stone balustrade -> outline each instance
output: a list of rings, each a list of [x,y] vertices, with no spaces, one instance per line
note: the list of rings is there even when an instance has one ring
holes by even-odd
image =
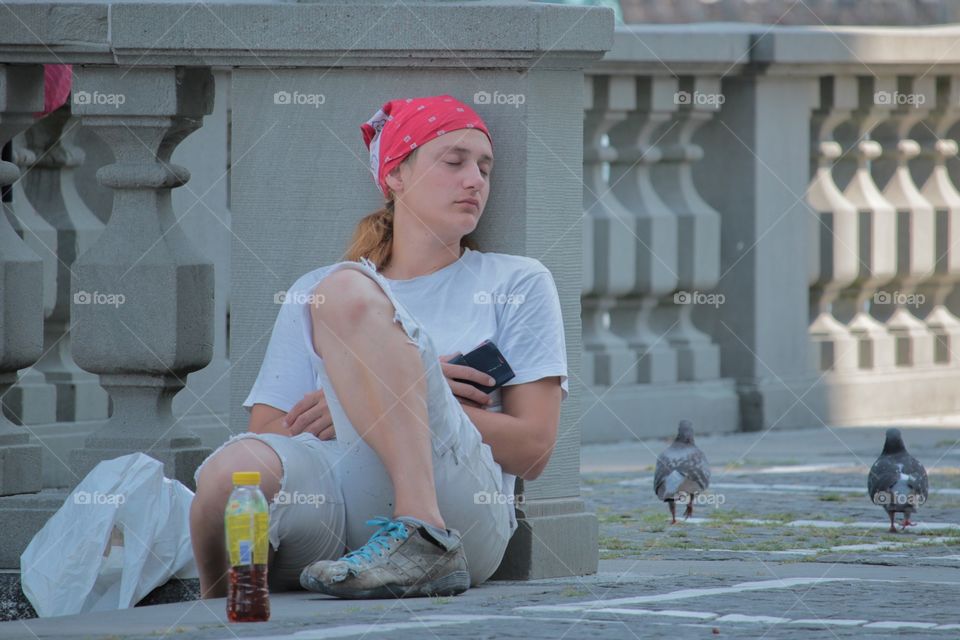
[[[687,418],[705,432],[813,426],[941,415],[960,408],[957,381],[956,206],[957,62],[950,49],[960,31],[956,27],[810,29],[721,24],[618,27],[613,50],[588,70],[584,125],[584,196],[583,385],[588,388],[583,440],[593,442],[672,434],[678,419]]]
[[[247,429],[241,405],[256,375],[278,309],[275,300],[301,274],[339,259],[358,218],[378,206],[357,126],[392,96],[447,93],[471,100],[493,129],[498,161],[490,202],[476,237],[482,249],[534,256],[555,273],[566,325],[571,396],[564,405],[557,448],[543,477],[522,485],[521,525],[498,576],[525,578],[595,571],[597,523],[579,498],[579,444],[671,435],[679,418],[691,419],[701,433],[800,427],[939,415],[959,409],[960,201],[956,136],[960,113],[960,28],[807,29],[735,24],[613,27],[609,10],[515,2],[370,4],[363,13],[332,3],[89,4],[12,3],[0,17],[0,144],[10,143],[0,167],[4,216],[0,217],[0,385],[5,415],[0,422],[0,521],[11,534],[0,550],[0,567],[17,567],[20,550],[73,486],[97,461],[140,450],[163,461],[168,474],[189,484],[197,461],[231,434]],[[67,106],[41,120],[43,64],[74,64],[73,95]],[[396,29],[369,31],[368,14],[374,8]],[[285,94],[317,97],[304,101],[277,99]]]

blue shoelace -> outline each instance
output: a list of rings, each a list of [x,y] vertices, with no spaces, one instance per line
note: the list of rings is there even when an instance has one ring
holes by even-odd
[[[377,517],[365,522],[368,526],[381,526],[362,547],[348,553],[342,560],[358,566],[363,562],[369,562],[373,560],[373,554],[383,557],[385,551],[389,550],[391,540],[401,541],[409,538],[409,533],[406,527],[401,521],[383,517]]]

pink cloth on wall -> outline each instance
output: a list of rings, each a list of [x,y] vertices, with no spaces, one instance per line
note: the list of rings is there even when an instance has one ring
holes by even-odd
[[[65,103],[70,93],[72,84],[72,65],[44,65],[44,109],[42,113],[36,114],[39,118],[45,116],[57,109]]]

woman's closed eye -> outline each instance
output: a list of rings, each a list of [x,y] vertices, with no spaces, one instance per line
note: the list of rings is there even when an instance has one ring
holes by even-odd
[[[449,161],[445,163],[452,166],[459,166],[463,163],[459,162],[449,162]],[[481,168],[481,173],[484,177],[488,176],[488,172],[487,172],[482,169]]]

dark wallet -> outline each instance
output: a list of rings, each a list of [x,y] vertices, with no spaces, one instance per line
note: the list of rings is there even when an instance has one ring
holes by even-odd
[[[466,365],[483,372],[494,378],[495,382],[493,386],[483,385],[469,380],[453,379],[469,384],[486,393],[490,393],[516,376],[507,361],[493,342],[487,339],[472,351],[449,361],[450,364]]]

